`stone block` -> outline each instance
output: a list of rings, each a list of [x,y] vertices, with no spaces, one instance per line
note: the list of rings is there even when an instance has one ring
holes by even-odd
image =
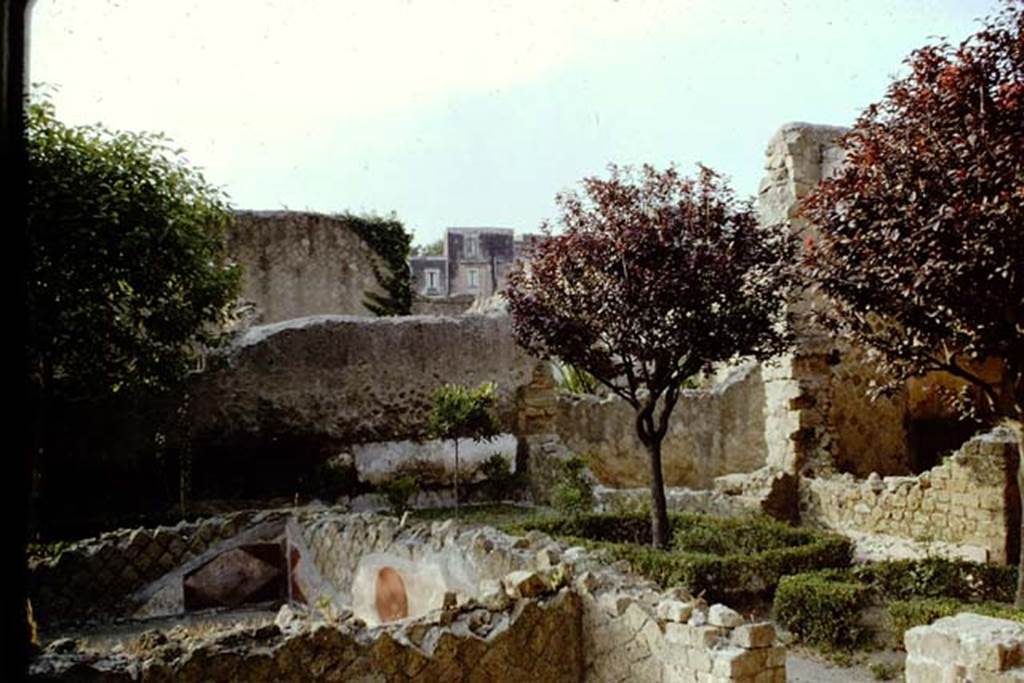
[[[733,645],[745,649],[750,649],[767,648],[774,644],[775,638],[775,631],[774,627],[771,623],[763,622],[762,623],[746,624],[736,627],[730,635],[730,641]]]
[[[729,628],[733,628],[742,625],[745,621],[741,614],[730,608],[721,604],[713,604],[708,611],[708,623],[714,626]]]
[[[656,612],[657,617],[662,620],[683,623],[687,621],[691,615],[693,610],[693,604],[675,600],[664,600],[657,605]]]
[[[550,586],[539,573],[527,571],[516,571],[508,574],[503,578],[502,583],[507,594],[514,598],[525,598],[536,597],[549,591]]]

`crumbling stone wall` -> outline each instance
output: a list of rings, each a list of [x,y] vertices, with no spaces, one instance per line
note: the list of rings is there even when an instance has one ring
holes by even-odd
[[[715,477],[731,473],[752,471],[766,464],[766,445],[764,434],[764,389],[758,364],[748,363],[733,370],[709,390],[683,391],[670,419],[669,428],[662,446],[663,471],[666,485],[708,489]],[[602,484],[614,488],[647,486],[650,476],[648,456],[636,433],[634,409],[617,397],[600,398],[559,395],[557,405],[555,430],[568,448],[585,456],[591,470]]]
[[[239,211],[228,233],[229,254],[243,267],[242,298],[256,305],[261,324],[320,314],[372,315],[363,303],[367,292],[386,295],[374,272],[374,263],[386,270],[386,266],[367,244],[340,219],[318,213],[289,211]]]
[[[30,595],[36,619],[43,623],[122,613],[127,596],[152,581],[218,546],[248,527],[269,523],[282,523],[285,515],[279,512],[244,512],[180,523],[172,527],[124,529],[74,543],[54,558],[33,558],[30,562]]]
[[[322,605],[321,596],[307,595],[307,603],[284,606],[273,624],[216,631],[182,641],[174,632],[145,634],[131,647],[102,652],[80,652],[75,644],[52,647],[33,663],[32,675],[47,680],[75,680],[101,672],[110,679],[173,680],[359,680],[371,676],[383,681],[637,681],[784,682],[786,650],[776,644],[774,627],[767,623],[749,623],[738,613],[722,605],[708,605],[679,588],[666,591],[581,547],[568,547],[537,531],[517,538],[492,529],[445,522],[403,524],[392,518],[308,510],[288,511],[289,557],[293,527],[322,576],[342,595],[350,588],[361,556],[386,553],[413,561],[438,554],[473,566],[478,580],[476,592],[445,595],[442,605],[423,616],[369,627],[341,605]],[[96,553],[123,554],[121,546],[96,541]]]
[[[907,655],[905,670],[907,683],[930,683],[934,681],[972,681],[991,683],[1007,683],[1024,680],[1024,624],[967,613],[962,613],[952,617],[942,618],[929,625],[909,629],[904,636]]]
[[[1015,511],[1017,454],[1013,433],[1005,429],[998,430],[973,438],[944,463],[918,476],[884,477],[874,475],[865,480],[855,480],[852,475],[824,478],[805,478],[800,481],[802,522],[842,532],[868,533],[939,542],[958,547],[960,555],[977,561],[1005,563],[1013,559],[1019,524],[1019,511]]]
[[[877,378],[871,365],[863,363],[860,355],[812,324],[806,317],[813,300],[805,298],[790,303],[789,318],[798,339],[797,350],[765,369],[767,464],[789,472],[829,474],[840,464],[863,476],[873,471],[897,474],[909,472],[903,465],[908,459],[903,412],[900,399],[872,403],[865,396],[869,381]],[[799,215],[799,201],[823,179],[837,172],[846,157],[835,141],[845,129],[792,122],[781,127],[770,140],[766,152],[766,174],[761,184],[757,207],[762,224],[779,225],[813,240],[815,228]]]
[[[311,442],[340,445],[423,437],[427,432],[433,392],[444,383],[475,385],[485,382],[496,383],[497,407],[505,432],[518,433],[519,392],[532,381],[538,361],[526,355],[513,343],[508,318],[499,316],[432,317],[428,316],[368,319],[339,316],[317,316],[252,328],[238,339],[217,369],[206,372],[193,389],[194,441],[211,446],[271,441],[276,438],[301,438]]]

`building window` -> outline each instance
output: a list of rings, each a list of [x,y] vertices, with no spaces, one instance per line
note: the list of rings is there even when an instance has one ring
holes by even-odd
[[[479,238],[475,235],[467,235],[465,241],[465,258],[478,258],[479,254]]]
[[[479,289],[479,270],[474,268],[475,269],[468,269],[468,289]]]
[[[426,283],[426,289],[429,291],[438,289],[439,273],[439,269],[425,269]]]

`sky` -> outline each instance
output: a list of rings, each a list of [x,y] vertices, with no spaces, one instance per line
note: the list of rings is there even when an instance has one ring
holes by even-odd
[[[36,0],[31,19],[30,80],[51,86],[58,117],[70,124],[102,123],[110,128],[165,132],[205,176],[228,193],[235,208],[396,213],[421,245],[434,240],[449,226],[499,226],[529,232],[556,215],[555,194],[577,186],[582,177],[604,174],[608,163],[676,165],[689,174],[698,161],[726,174],[741,197],[754,195],[763,172],[764,150],[773,131],[790,120],[849,126],[864,107],[880,98],[910,52],[942,35],[957,42],[978,29],[977,19],[996,11],[994,0]]]

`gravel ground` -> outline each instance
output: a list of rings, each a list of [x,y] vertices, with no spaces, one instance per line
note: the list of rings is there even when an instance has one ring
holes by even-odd
[[[870,669],[871,664],[883,663],[892,668],[896,675],[888,680],[902,680],[902,670],[905,653],[891,650],[865,653],[857,655],[852,666],[839,666],[804,648],[790,647],[787,659],[787,683],[874,683],[880,680]]]

